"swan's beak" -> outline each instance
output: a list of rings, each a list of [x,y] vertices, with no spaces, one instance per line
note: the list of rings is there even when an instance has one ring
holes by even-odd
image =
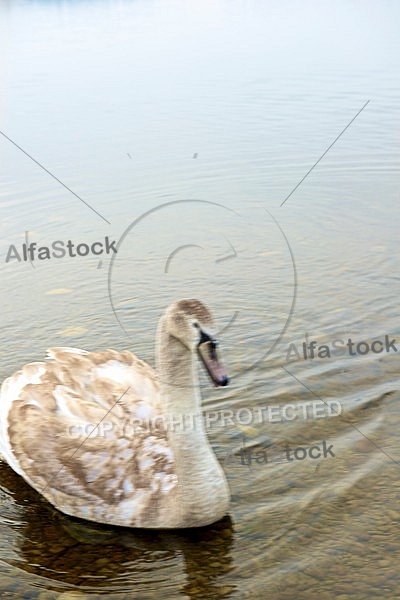
[[[210,336],[201,330],[201,338],[197,347],[201,359],[211,379],[216,387],[226,386],[229,380],[221,363],[219,362],[216,349],[217,347],[217,342]]]

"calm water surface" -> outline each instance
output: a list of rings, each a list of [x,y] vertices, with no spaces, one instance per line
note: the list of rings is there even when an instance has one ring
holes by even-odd
[[[209,415],[232,409],[234,422],[213,421],[207,432],[233,492],[229,518],[204,530],[154,533],[115,529],[73,520],[54,510],[4,464],[0,464],[0,590],[3,598],[218,599],[400,598],[399,555],[400,496],[399,275],[400,44],[398,32],[400,8],[397,2],[346,2],[178,1],[0,1],[0,130],[84,200],[79,200],[0,134],[0,257],[2,286],[1,381],[29,361],[41,360],[49,346],[71,345],[87,349],[128,348],[154,365],[154,333],[159,315],[170,301],[182,297],[199,297],[211,306],[217,317],[225,363],[232,378],[230,387],[213,391],[202,374],[204,406]],[[30,262],[6,259],[11,244],[21,253],[25,239],[47,247],[57,240],[90,244],[119,239],[118,255],[54,258]],[[399,339],[397,351],[303,359],[302,343],[332,346],[333,340],[383,341]],[[325,441],[335,456],[288,461],[283,448],[309,448]],[[240,464],[242,446],[275,457],[267,464]],[[281,204],[368,100],[365,108],[285,203]],[[332,401],[341,414],[328,417],[325,403]],[[259,410],[264,418],[247,419]]]

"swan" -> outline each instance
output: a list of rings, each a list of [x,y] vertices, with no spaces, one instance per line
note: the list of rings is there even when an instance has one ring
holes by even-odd
[[[156,529],[199,527],[218,521],[226,515],[230,500],[229,488],[223,471],[208,441],[202,419],[192,417],[201,414],[201,400],[197,368],[197,357],[201,359],[215,386],[228,385],[228,378],[217,356],[216,341],[209,332],[213,322],[210,310],[198,299],[182,299],[173,303],[160,318],[156,337],[157,371],[130,352],[112,350],[94,352],[68,347],[59,347],[48,350],[47,361],[30,363],[3,382],[0,394],[0,457],[55,508],[68,515],[111,525]]]

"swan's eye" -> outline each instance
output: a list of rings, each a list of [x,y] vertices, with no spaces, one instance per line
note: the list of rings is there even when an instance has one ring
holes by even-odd
[[[193,327],[197,328],[198,330],[199,328],[199,324],[197,322],[193,322]]]

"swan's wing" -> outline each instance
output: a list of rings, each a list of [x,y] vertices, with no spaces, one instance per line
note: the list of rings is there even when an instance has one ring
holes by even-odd
[[[54,348],[48,351],[49,362],[29,364],[3,383],[0,400],[0,451],[12,467],[31,485],[61,511],[88,519],[126,525],[140,522],[140,515],[145,511],[155,511],[163,496],[175,487],[174,459],[164,430],[148,425],[160,414],[159,387],[154,370],[129,352],[108,351],[91,353],[72,348]]]

